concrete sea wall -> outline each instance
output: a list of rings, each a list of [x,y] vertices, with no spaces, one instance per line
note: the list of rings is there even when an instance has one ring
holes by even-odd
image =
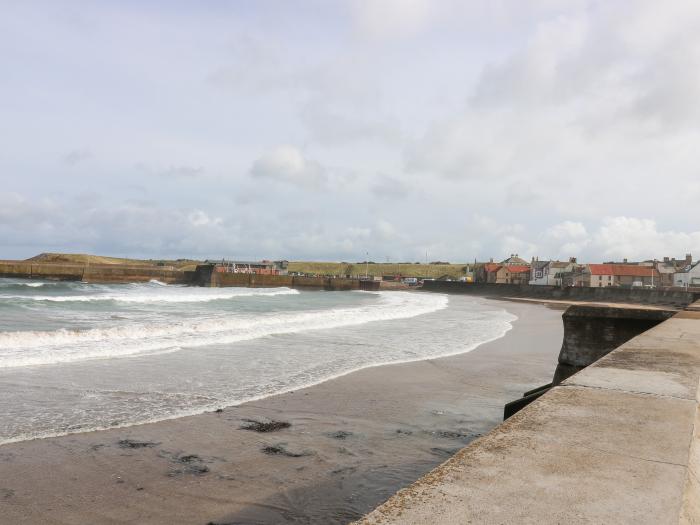
[[[547,392],[552,386],[556,386],[569,377],[595,362],[626,342],[668,319],[678,312],[674,309],[668,309],[631,306],[627,305],[611,306],[577,304],[568,307],[562,316],[564,328],[563,340],[556,369],[551,383],[542,386],[524,393],[522,397],[506,404],[504,408],[504,419],[508,418]]]
[[[365,290],[379,290],[379,282],[367,281],[361,281],[356,279],[304,277],[277,275],[233,274],[213,272],[210,286],[221,287],[265,287],[269,288],[278,287],[284,287],[304,289],[320,289],[332,291]]]
[[[29,278],[80,281],[95,283],[116,283],[145,282],[156,280],[170,284],[189,284],[201,286],[228,287],[287,287],[304,289],[343,290],[378,290],[380,286],[379,282],[354,279],[279,275],[242,274],[213,272],[210,265],[200,265],[193,271],[186,271],[156,267],[117,265],[91,265],[56,263],[35,263],[19,261],[0,261],[0,277]]]
[[[692,303],[700,298],[700,292],[690,292],[678,289],[655,289],[604,287],[599,288],[575,287],[536,286],[509,284],[475,283],[466,283],[454,281],[425,281],[422,288],[425,291],[456,294],[464,294],[490,297],[504,297],[560,300],[564,301],[617,302],[641,304],[652,304],[682,307]]]
[[[634,337],[650,329],[675,315],[676,311],[625,307],[575,305],[569,307],[562,316],[564,327],[564,336],[557,367],[553,380],[555,385],[598,360]]]
[[[378,290],[380,283],[373,281],[363,281],[356,279],[278,275],[262,275],[239,273],[233,273],[215,272],[210,265],[198,265],[192,279],[192,283],[201,286],[224,287],[285,287],[303,289],[320,289],[332,291],[355,290],[365,290],[369,291]]]
[[[360,521],[361,525],[499,523],[551,523],[680,524],[700,523],[700,406],[697,399],[700,382],[700,301],[634,337],[553,388],[485,436],[471,443],[442,465],[397,494]],[[563,345],[562,351],[574,350]]]

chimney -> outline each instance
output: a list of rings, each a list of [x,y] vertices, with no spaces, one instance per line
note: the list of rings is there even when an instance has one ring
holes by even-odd
[[[669,261],[669,257],[665,256],[663,259],[664,263],[668,263]]]
[[[490,258],[489,262],[492,263],[493,263],[493,258]]]
[[[626,258],[624,258],[623,261],[624,264],[627,264],[628,263],[628,259]]]
[[[577,258],[575,257],[570,257],[569,260],[570,263],[574,263],[575,264],[577,262]]]
[[[685,257],[685,260],[688,265],[692,264],[692,256],[689,252]]]

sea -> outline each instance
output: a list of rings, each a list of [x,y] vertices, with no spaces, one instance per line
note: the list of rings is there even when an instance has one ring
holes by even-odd
[[[481,299],[413,291],[302,291],[286,288],[209,288],[167,285],[157,281],[135,284],[99,284],[11,279],[0,279],[0,444],[138,424],[192,415],[310,386],[368,367],[436,358],[468,352],[489,341],[503,337],[517,317]]]

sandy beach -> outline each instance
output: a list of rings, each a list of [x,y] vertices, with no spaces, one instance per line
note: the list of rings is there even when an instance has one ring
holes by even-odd
[[[215,412],[145,425],[0,445],[0,523],[85,524],[122,524],[126,523],[179,524],[347,523],[360,516],[501,422],[503,405],[529,389],[551,381],[562,338],[561,310],[534,304],[497,301],[497,306],[519,316],[505,336],[462,355],[418,362],[369,368],[308,388]],[[246,429],[252,422],[280,422],[268,432]]]

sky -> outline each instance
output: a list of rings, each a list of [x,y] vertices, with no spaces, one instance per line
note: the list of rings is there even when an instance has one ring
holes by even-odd
[[[599,261],[700,255],[700,2],[693,0],[586,1],[582,0],[327,0],[22,2],[0,1],[0,258],[23,258],[54,251],[151,258],[175,257],[363,261],[469,261],[510,256]]]

